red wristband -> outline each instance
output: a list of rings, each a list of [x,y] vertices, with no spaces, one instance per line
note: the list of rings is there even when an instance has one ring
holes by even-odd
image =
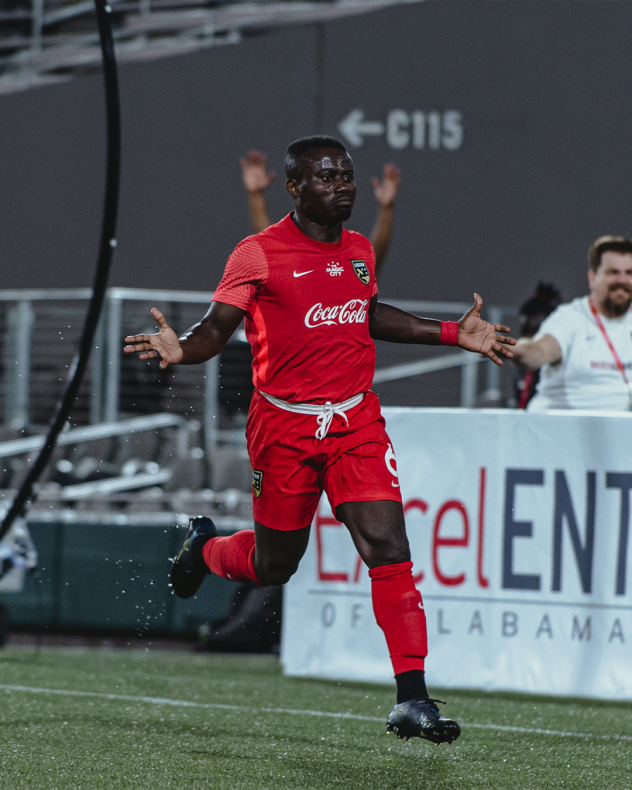
[[[447,345],[456,346],[458,338],[459,322],[447,322],[441,321],[441,330],[440,345]]]

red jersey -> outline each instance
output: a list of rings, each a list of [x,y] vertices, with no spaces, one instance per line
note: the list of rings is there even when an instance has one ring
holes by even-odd
[[[287,401],[321,403],[328,401],[338,403],[371,388],[375,363],[375,346],[369,334],[368,319],[369,302],[377,292],[374,251],[368,239],[358,233],[343,229],[340,243],[325,243],[312,240],[299,230],[290,215],[263,231],[241,242],[230,256],[221,282],[214,294],[213,300],[235,306],[246,311],[245,330],[253,352],[253,381],[256,388]]]

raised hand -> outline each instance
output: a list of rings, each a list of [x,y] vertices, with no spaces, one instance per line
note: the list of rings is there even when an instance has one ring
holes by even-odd
[[[125,342],[129,344],[124,347],[124,354],[140,352],[139,359],[146,360],[160,358],[160,368],[165,369],[171,364],[177,364],[183,359],[183,352],[177,334],[168,324],[165,317],[159,309],[154,308],[150,311],[160,328],[158,334],[143,334],[125,337]]]
[[[383,170],[383,175],[381,180],[375,177],[371,178],[374,190],[374,195],[378,203],[383,207],[391,206],[393,205],[401,183],[401,174],[399,169],[393,164],[385,164]]]
[[[457,345],[466,350],[481,353],[500,366],[504,363],[500,357],[513,358],[513,353],[509,347],[516,345],[516,340],[504,334],[511,331],[509,327],[499,324],[492,324],[482,319],[480,314],[483,304],[483,300],[478,294],[474,294],[475,304],[459,321],[459,327]]]
[[[242,168],[243,182],[246,189],[249,193],[258,192],[263,192],[273,181],[276,177],[276,172],[266,172],[266,164],[267,158],[265,154],[255,150],[248,151],[245,158],[240,158],[240,163]]]

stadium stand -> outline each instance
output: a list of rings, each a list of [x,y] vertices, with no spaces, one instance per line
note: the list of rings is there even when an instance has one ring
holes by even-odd
[[[141,61],[192,52],[207,47],[237,43],[244,37],[275,25],[325,21],[400,4],[402,0],[343,0],[291,2],[287,0],[258,0],[225,2],[192,0],[111,0],[118,62]],[[90,69],[100,62],[99,41],[95,31],[92,3],[74,0],[5,0],[0,9],[0,94],[66,80],[72,71]]]

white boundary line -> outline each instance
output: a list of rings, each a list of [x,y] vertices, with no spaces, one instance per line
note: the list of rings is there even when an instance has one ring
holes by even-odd
[[[23,692],[37,694],[45,694],[74,697],[83,697],[117,701],[133,702],[180,707],[255,713],[264,713],[309,716],[359,721],[384,722],[384,717],[375,717],[346,713],[279,708],[260,708],[218,703],[204,703],[153,697],[125,695],[75,690],[30,687],[17,685],[0,684],[0,689],[9,692]],[[592,740],[632,742],[632,736],[620,735],[604,735],[536,728],[530,728],[490,724],[468,723],[461,725],[466,728],[490,730],[528,734]]]

